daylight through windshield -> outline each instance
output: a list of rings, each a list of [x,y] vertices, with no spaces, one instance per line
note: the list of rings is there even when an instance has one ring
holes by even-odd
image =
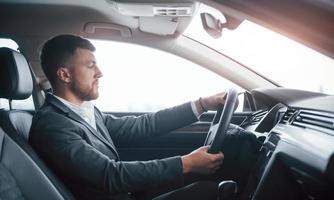
[[[196,16],[190,25],[184,33],[184,35],[204,44],[234,59],[253,70],[284,87],[325,93],[330,94],[334,94],[334,81],[331,76],[334,72],[334,60],[307,47],[283,36],[251,22],[245,20],[238,28],[232,31],[224,29],[221,38],[215,39],[205,32],[201,22],[200,13],[205,12],[210,13],[218,19],[224,22],[224,16],[218,11],[203,4],[201,4]]]

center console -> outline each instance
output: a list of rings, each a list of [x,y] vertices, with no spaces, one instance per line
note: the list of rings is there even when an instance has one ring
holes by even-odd
[[[266,168],[272,156],[277,144],[278,143],[280,139],[278,135],[271,132],[265,140],[260,150],[259,157],[252,172],[250,174],[249,180],[246,187],[244,191],[241,199],[253,199],[254,194],[256,193],[257,189],[260,184],[261,179],[265,173]]]

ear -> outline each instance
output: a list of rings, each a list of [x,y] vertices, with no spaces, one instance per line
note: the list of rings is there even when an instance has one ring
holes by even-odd
[[[57,75],[58,77],[62,82],[69,83],[71,82],[71,74],[69,69],[64,67],[60,67],[57,71]]]

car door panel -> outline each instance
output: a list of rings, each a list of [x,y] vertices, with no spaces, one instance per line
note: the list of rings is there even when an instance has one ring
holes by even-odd
[[[126,142],[121,144],[116,144],[117,147],[122,160],[146,160],[164,158],[178,155],[182,155],[186,154],[203,145],[210,126],[215,113],[214,112],[210,112],[202,115],[199,121],[187,126],[162,135],[163,136],[153,137],[149,138],[130,142]],[[237,124],[241,124],[252,113],[235,113],[232,119],[232,123]],[[110,113],[116,116],[136,115],[137,116],[145,113]]]

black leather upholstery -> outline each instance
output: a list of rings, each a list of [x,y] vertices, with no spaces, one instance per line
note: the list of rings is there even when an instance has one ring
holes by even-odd
[[[2,47],[4,48],[0,48],[0,98],[6,98],[10,100],[20,100],[28,98],[32,93],[33,87],[33,83],[31,74],[28,63],[23,55],[18,52],[8,48]],[[12,133],[16,134],[20,134],[23,138],[28,139],[32,118],[32,114],[25,111],[19,110],[12,110],[8,111],[4,110],[0,110],[0,125],[10,136]]]
[[[20,189],[16,190],[16,184],[12,181],[11,188],[22,194],[25,199],[74,199],[74,198],[41,160],[32,148],[28,143],[28,139],[32,120],[32,114],[23,110],[8,110],[2,109],[0,112],[0,151],[3,143],[0,166],[0,170],[8,170],[15,180],[17,185]],[[29,66],[23,55],[15,51],[8,48],[0,48],[0,98],[6,98],[10,100],[18,100],[27,98],[31,95],[33,87],[33,82]],[[3,171],[4,176],[8,175],[7,171]],[[7,176],[8,180],[12,180],[10,177]],[[1,138],[5,140],[1,143]],[[1,199],[1,190],[0,192],[0,200]]]
[[[6,98],[10,100],[19,100],[27,98],[32,94],[33,87],[33,83],[31,74],[28,63],[23,55],[18,52],[8,48],[2,47],[4,48],[0,48],[0,98]],[[32,114],[25,111],[19,110],[12,110],[8,111],[4,110],[0,110],[0,125],[10,136],[12,133],[16,134],[20,134],[23,138],[28,139],[32,118]]]
[[[25,199],[49,199],[47,200],[56,199],[54,200],[66,199],[50,181],[41,169],[36,164],[25,151],[23,151],[0,127],[0,152],[1,160],[0,162],[2,173],[7,180],[11,180],[10,183],[6,183],[8,188],[10,188],[13,195],[18,195],[22,194]],[[11,198],[7,196],[6,199]],[[1,196],[6,194],[0,194]],[[4,183],[2,186],[6,185]]]
[[[69,192],[68,191],[59,180],[58,178],[54,176],[52,172],[50,170],[39,157],[36,153],[28,143],[26,139],[22,137],[22,135],[17,134],[14,129],[10,129],[10,134],[6,134],[10,137],[11,141],[14,141],[16,145],[20,147],[20,149],[24,151],[26,156],[27,155],[30,159],[31,161],[35,163],[35,165],[39,167],[38,168],[50,182],[49,184],[52,184],[57,190],[61,195],[63,197],[60,199],[74,199],[73,195]],[[14,173],[19,173],[20,175],[27,176],[26,174],[30,174],[31,173],[30,169],[22,169],[22,171],[11,172]],[[18,165],[24,164],[27,161],[20,159],[15,161],[13,164]],[[21,185],[21,187],[26,187],[26,185]],[[0,117],[0,122],[3,122],[1,118]],[[0,126],[0,131],[2,131],[1,127]],[[30,121],[29,128],[31,123]],[[1,150],[1,146],[0,144],[0,148]],[[10,127],[12,126],[7,126]],[[1,133],[0,136],[1,138]]]
[[[23,55],[11,49],[3,47],[4,48],[0,48],[0,98],[14,99],[18,100],[27,98],[31,95],[33,88],[33,83],[32,78],[27,61]]]
[[[22,193],[16,182],[15,178],[11,175],[10,171],[2,164],[0,162],[0,199],[5,199],[9,200],[13,199],[18,200],[23,200],[24,198]]]
[[[0,110],[0,124],[1,126],[6,132],[18,134],[27,141],[28,141],[29,133],[32,121],[32,114],[28,112],[20,110],[9,110],[11,111],[4,110]]]

